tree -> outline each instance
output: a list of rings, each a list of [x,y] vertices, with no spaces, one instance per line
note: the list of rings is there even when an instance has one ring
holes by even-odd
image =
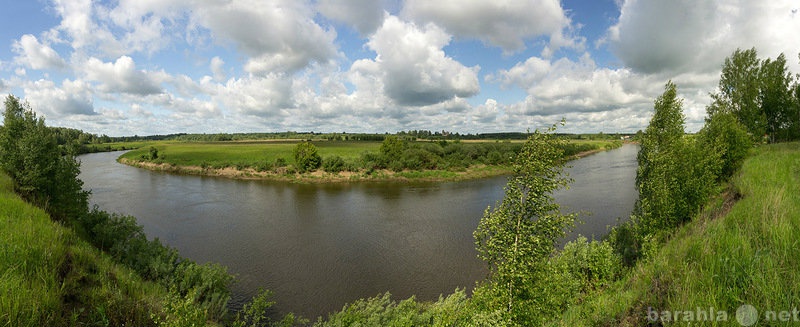
[[[766,130],[766,119],[760,106],[759,99],[760,88],[759,81],[760,62],[755,47],[744,51],[737,49],[731,56],[726,58],[722,68],[719,85],[719,93],[712,94],[712,98],[715,104],[709,107],[710,110],[717,110],[721,109],[730,110],[745,127],[754,140],[760,140]],[[708,116],[712,116],[716,112],[710,111]]]
[[[677,86],[670,81],[666,84],[664,93],[655,100],[654,107],[655,112],[643,136],[637,159],[639,165],[636,177],[636,184],[639,195],[632,218],[636,225],[630,252],[623,250],[627,262],[631,262],[630,253],[635,257],[639,256],[643,247],[648,240],[656,240],[664,233],[669,231],[690,219],[706,201],[714,187],[721,164],[720,158],[722,150],[718,148],[709,148],[702,142],[684,136],[684,116],[682,110],[682,100],[677,97]],[[726,114],[719,111],[716,115]]]
[[[725,179],[730,177],[739,169],[745,158],[749,149],[752,147],[752,142],[744,127],[731,112],[718,112],[712,116],[707,117],[705,125],[699,134],[706,149],[716,149],[721,155],[721,165],[718,174],[721,179]]]
[[[313,171],[320,167],[322,162],[322,159],[318,152],[317,148],[310,142],[305,141],[297,144],[293,151],[294,158],[297,165],[298,170],[301,172]]]
[[[474,234],[479,255],[489,266],[490,276],[479,292],[487,292],[493,310],[502,311],[509,321],[517,324],[530,323],[546,309],[554,309],[546,306],[548,294],[544,294],[545,285],[541,284],[548,272],[548,258],[554,253],[556,243],[574,223],[575,214],[562,215],[552,195],[557,190],[568,185],[569,179],[563,172],[562,141],[552,136],[554,126],[543,133],[537,130],[530,136],[519,153],[513,166],[514,174],[506,185],[504,198],[493,210],[487,209]]]
[[[387,136],[383,141],[381,145],[380,150],[381,154],[383,154],[388,162],[400,160],[403,154],[408,147],[408,145],[406,141],[396,136]]]
[[[63,155],[54,132],[45,126],[44,119],[37,116],[27,103],[21,103],[17,97],[10,95],[5,99],[4,125],[0,130],[0,168],[14,180],[14,190],[24,198],[44,208],[56,219],[63,220],[69,218],[74,218],[88,210],[88,192],[82,190],[82,181],[78,179],[79,163],[75,160],[73,152]]]
[[[759,101],[766,120],[766,131],[770,138],[770,142],[788,140],[795,121],[791,111],[793,111],[792,86],[793,78],[786,65],[786,60],[784,54],[780,54],[774,61],[768,58],[763,61],[760,70],[760,86]]]

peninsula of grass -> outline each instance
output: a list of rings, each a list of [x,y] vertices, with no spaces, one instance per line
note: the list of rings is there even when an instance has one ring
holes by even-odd
[[[122,163],[150,170],[192,175],[217,176],[239,179],[260,179],[312,183],[367,181],[453,181],[482,178],[503,175],[511,172],[510,164],[521,146],[521,142],[509,141],[415,141],[399,140],[395,146],[396,150],[388,151],[384,141],[330,141],[320,140],[312,142],[322,161],[318,168],[301,172],[293,156],[293,150],[301,140],[265,140],[261,141],[190,142],[163,141],[150,142],[124,154],[118,160]],[[621,146],[621,141],[599,140],[571,140],[565,144],[564,155],[570,159]]]

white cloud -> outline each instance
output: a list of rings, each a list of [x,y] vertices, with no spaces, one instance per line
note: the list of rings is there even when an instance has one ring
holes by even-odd
[[[324,15],[334,20],[342,22],[355,28],[362,35],[369,35],[379,28],[382,24],[385,15],[384,8],[386,0],[320,0],[317,6],[319,11]]]
[[[92,94],[88,83],[80,80],[64,80],[60,88],[52,81],[42,79],[34,82],[29,82],[24,85],[24,91],[26,99],[31,103],[31,107],[49,117],[58,118],[73,115],[93,115],[97,114],[94,110]]]
[[[210,69],[213,75],[215,80],[222,81],[226,79],[227,75],[223,67],[225,63],[220,57],[216,56],[211,59],[210,64]]]
[[[800,51],[796,33],[800,28],[800,18],[794,16],[791,11],[797,9],[797,4],[791,1],[683,0],[666,2],[655,0],[628,0],[622,6],[618,23],[609,29],[608,41],[617,56],[629,67],[640,72],[648,73],[671,72],[675,73],[692,72],[718,72],[724,58],[728,56],[737,48],[748,49],[755,46],[762,56],[774,57],[783,52],[790,56]]]
[[[566,15],[558,0],[526,0],[522,1],[510,0],[487,1],[479,0],[408,0],[405,4],[403,11],[405,15],[421,23],[432,22],[443,27],[449,32],[459,37],[479,39],[489,44],[503,48],[507,53],[525,49],[525,39],[543,36],[550,36],[552,45],[545,51],[551,52],[562,46],[576,46],[582,44],[582,40],[576,40],[564,35],[565,29],[569,29],[570,20]]]
[[[285,0],[275,0],[267,2],[254,0],[244,0],[232,2],[224,2],[207,0],[195,7],[193,13],[201,24],[209,29],[219,43],[232,42],[249,57],[244,69],[250,73],[263,75],[273,72],[292,72],[303,68],[313,62],[325,62],[338,55],[334,43],[337,33],[333,30],[325,30],[313,20],[314,12],[307,1]]]
[[[84,65],[83,70],[89,80],[98,81],[101,83],[99,89],[105,92],[112,92],[125,93],[137,95],[148,95],[162,93],[161,87],[152,74],[145,71],[141,71],[136,69],[134,61],[129,56],[121,56],[113,63],[107,63],[93,57],[88,60]]]
[[[96,50],[105,56],[118,56],[125,53],[125,47],[116,39],[111,31],[107,27],[97,24],[95,16],[100,12],[100,15],[107,10],[104,7],[95,5],[92,0],[52,0],[53,8],[61,17],[61,23],[49,32],[50,38],[58,42],[67,42],[77,51],[87,51],[92,53]],[[67,37],[70,40],[64,40],[63,37]]]
[[[41,43],[34,35],[26,34],[21,37],[19,41],[14,41],[13,48],[15,52],[19,55],[16,59],[17,62],[33,69],[62,69],[66,67],[66,63],[53,48],[48,45]]]
[[[293,106],[292,80],[281,74],[270,74],[266,76],[248,77],[228,80],[225,84],[220,86],[217,95],[214,96],[215,101],[219,102],[226,108],[247,116],[253,116],[278,118],[284,115],[282,110]]]
[[[378,54],[373,62],[356,62],[353,66],[364,71],[370,70],[377,74],[382,81],[383,89],[387,96],[399,105],[422,106],[439,103],[458,97],[463,98],[475,95],[480,90],[476,73],[479,67],[468,68],[445,54],[442,48],[449,43],[451,37],[438,27],[431,24],[421,27],[414,24],[400,21],[397,17],[389,16],[384,22],[383,26],[370,37],[367,46]]]

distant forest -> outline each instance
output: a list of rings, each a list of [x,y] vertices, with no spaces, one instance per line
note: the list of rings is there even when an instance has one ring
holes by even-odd
[[[519,132],[507,132],[467,134],[461,134],[457,132],[420,130],[401,131],[394,134],[386,133],[331,133],[297,132],[292,131],[265,133],[214,133],[210,134],[186,133],[140,136],[139,135],[114,137],[89,133],[80,130],[62,127],[51,127],[55,134],[60,145],[65,145],[75,142],[80,145],[128,142],[158,141],[211,142],[282,139],[291,139],[341,141],[382,141],[388,136],[396,136],[402,139],[411,140],[419,139],[426,140],[526,140],[530,134]],[[570,139],[618,139],[626,136],[630,137],[636,135],[628,133],[568,134],[562,133],[556,135],[561,138]]]

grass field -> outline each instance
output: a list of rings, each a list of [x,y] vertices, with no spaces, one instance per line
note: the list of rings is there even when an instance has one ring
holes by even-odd
[[[679,325],[707,325],[740,326],[735,313],[742,305],[749,304],[756,308],[758,325],[782,325],[800,323],[792,313],[800,304],[800,192],[800,143],[764,145],[754,150],[755,154],[746,160],[740,173],[733,178],[730,189],[713,203],[698,217],[678,230],[668,243],[650,261],[640,263],[623,279],[595,296],[587,298],[583,303],[568,310],[561,321],[555,324],[563,326],[635,326],[676,322],[675,311],[679,314],[677,321]],[[727,320],[721,322],[720,311],[725,311]]]
[[[135,272],[115,264],[110,258],[79,238],[74,232],[52,221],[45,212],[25,202],[12,191],[11,179],[0,173],[0,326],[114,326],[131,325],[142,326],[153,325],[151,314],[160,312],[166,291],[157,284],[142,281]]]
[[[146,144],[137,150],[129,152],[121,157],[135,160],[149,153],[149,147],[152,146],[159,150],[159,156],[163,162],[180,166],[207,166],[215,168],[234,167],[256,167],[264,162],[274,163],[280,158],[289,164],[294,161],[292,151],[298,141],[266,141],[260,142],[252,141],[250,142],[214,142],[210,143],[180,142],[155,142]],[[346,160],[356,160],[365,152],[377,152],[382,142],[356,141],[339,141],[333,142],[321,141],[313,143],[318,149],[321,156],[325,158],[336,154]]]

